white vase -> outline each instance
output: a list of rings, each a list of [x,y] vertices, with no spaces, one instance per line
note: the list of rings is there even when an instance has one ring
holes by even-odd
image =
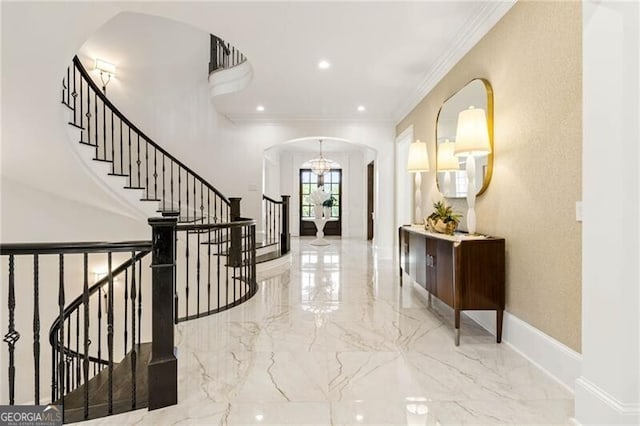
[[[321,219],[322,217],[323,209],[322,205],[314,205],[314,217],[317,219]]]
[[[331,217],[331,207],[324,206],[323,209],[325,219],[327,219]]]

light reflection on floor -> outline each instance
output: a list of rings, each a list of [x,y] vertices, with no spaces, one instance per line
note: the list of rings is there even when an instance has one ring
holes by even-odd
[[[453,345],[452,314],[447,308],[427,309],[425,292],[409,284],[400,288],[394,261],[374,258],[370,244],[363,241],[332,239],[328,247],[315,247],[308,244],[311,238],[292,240],[292,264],[290,269],[262,282],[258,294],[250,301],[227,312],[181,324],[176,337],[179,356],[179,405],[150,412],[142,410],[96,421],[111,424],[213,424],[226,425],[259,424],[375,425],[516,424],[568,424],[573,411],[572,395],[523,358],[504,345],[498,345],[486,331],[469,320],[463,321],[460,347]]]

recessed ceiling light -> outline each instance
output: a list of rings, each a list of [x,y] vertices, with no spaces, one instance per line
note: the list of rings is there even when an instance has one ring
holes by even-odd
[[[318,68],[321,69],[328,69],[330,67],[330,63],[329,62],[325,60],[321,60],[318,64]]]
[[[359,105],[357,108],[358,111],[362,112],[366,110],[366,109],[363,105]]]
[[[261,112],[265,110],[265,109],[263,105],[258,105],[256,108],[257,111]]]

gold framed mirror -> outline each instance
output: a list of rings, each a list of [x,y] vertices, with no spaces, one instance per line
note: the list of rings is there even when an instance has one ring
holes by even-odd
[[[466,156],[454,156],[458,117],[461,112],[471,107],[485,110],[489,138],[490,150],[488,154],[476,157],[476,180],[477,195],[481,195],[487,188],[491,180],[493,165],[493,89],[487,80],[479,78],[472,80],[445,101],[439,110],[436,123],[436,155],[437,185],[439,191],[446,198],[466,198],[468,181],[466,169]]]

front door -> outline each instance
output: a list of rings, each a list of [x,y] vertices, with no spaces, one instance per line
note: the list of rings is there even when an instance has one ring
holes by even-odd
[[[331,210],[331,217],[338,220],[327,222],[324,229],[324,235],[341,236],[341,206],[342,202],[341,198],[342,190],[341,169],[332,169],[320,177],[316,175],[309,169],[300,169],[299,187],[300,222],[299,226],[301,236],[312,236],[316,235],[316,231],[314,223],[303,218],[314,218],[314,206],[309,196],[319,185],[323,187],[324,191],[332,195],[334,201]]]

